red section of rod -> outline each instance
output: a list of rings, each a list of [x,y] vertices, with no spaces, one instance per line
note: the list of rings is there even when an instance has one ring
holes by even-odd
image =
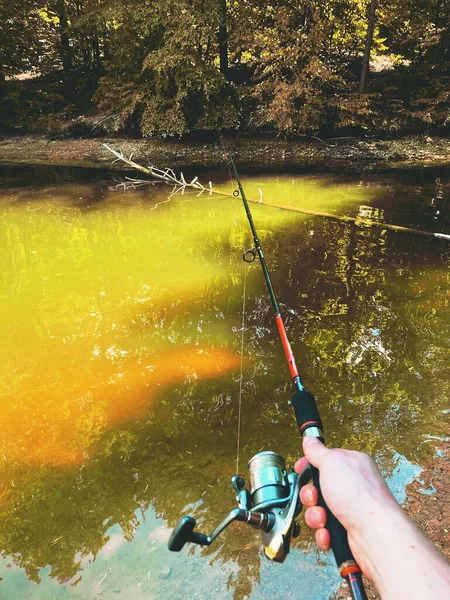
[[[294,378],[299,376],[297,368],[290,344],[288,340],[283,321],[281,315],[277,314],[275,318],[278,329],[282,343],[288,363],[291,376]]]

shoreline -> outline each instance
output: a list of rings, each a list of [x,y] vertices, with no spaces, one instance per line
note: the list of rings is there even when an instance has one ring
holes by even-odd
[[[337,168],[358,169],[405,168],[435,166],[440,167],[450,167],[450,139],[425,136],[410,136],[392,140],[345,138],[336,138],[325,140],[314,138],[290,140],[266,136],[262,137],[234,137],[226,140],[227,146],[241,165],[265,167],[270,169],[304,167],[330,169]],[[145,164],[151,163],[162,168],[201,166],[219,166],[224,163],[223,153],[218,142],[112,138],[52,139],[42,136],[24,136],[0,138],[0,164],[33,165],[76,166],[99,168],[110,168],[124,170],[124,165],[119,163],[113,164],[114,158],[102,145],[104,141],[123,151],[126,156],[133,155],[133,160]]]

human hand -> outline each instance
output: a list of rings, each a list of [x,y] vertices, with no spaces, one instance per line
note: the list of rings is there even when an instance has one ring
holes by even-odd
[[[305,457],[296,462],[295,469],[298,474],[303,470],[308,461],[319,470],[322,494],[330,510],[347,530],[349,545],[355,559],[365,575],[373,580],[384,600],[397,600],[402,597],[411,600],[422,600],[426,598],[441,600],[450,598],[450,566],[446,559],[407,516],[396,502],[372,459],[364,454],[348,450],[327,448],[316,438],[306,436],[303,441]],[[317,489],[310,483],[300,491],[300,499],[307,508],[305,518],[308,525],[315,529],[318,546],[327,551],[330,547],[330,535],[326,527],[326,511],[317,505],[318,497]]]
[[[365,574],[371,578],[370,562],[364,551],[364,537],[367,533],[366,526],[375,515],[386,514],[386,519],[392,512],[401,511],[372,459],[365,454],[348,450],[327,448],[315,437],[306,436],[303,441],[305,457],[296,462],[295,469],[297,473],[303,470],[308,461],[319,469],[322,494],[330,510],[347,530],[350,547],[355,558]],[[305,515],[306,523],[316,530],[316,541],[321,549],[329,551],[331,544],[330,535],[326,527],[326,510],[318,506],[318,491],[311,483],[301,488],[300,499],[307,508]]]

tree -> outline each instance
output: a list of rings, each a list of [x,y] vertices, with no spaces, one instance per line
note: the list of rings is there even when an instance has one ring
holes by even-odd
[[[226,0],[219,0],[220,18],[219,22],[218,37],[219,50],[220,72],[226,77],[228,73],[228,43],[227,20],[227,4]]]
[[[348,88],[348,81],[352,77],[350,68],[358,54],[361,31],[361,11],[358,3],[349,1],[335,1],[323,4],[318,4],[305,0],[292,4],[283,2],[259,7],[259,18],[255,20],[254,41],[252,51],[256,65],[256,79],[254,88],[251,92],[258,106],[251,117],[252,125],[259,127],[270,127],[288,133],[308,133],[317,132],[323,124],[334,121],[333,108],[337,93]]]
[[[362,62],[362,70],[361,74],[359,90],[360,94],[364,93],[366,84],[367,76],[369,68],[369,63],[374,31],[375,23],[375,17],[377,2],[377,0],[371,0],[370,8],[369,12],[367,34],[364,55]]]
[[[84,94],[83,109],[92,107],[91,99],[94,95],[98,108],[111,114],[111,130],[129,127],[129,131],[145,135],[179,135],[193,130],[221,128],[276,131],[288,134],[308,134],[350,126],[378,131],[448,124],[449,99],[450,11],[448,0],[426,0],[418,5],[410,0],[329,0],[319,3],[308,0],[274,0],[268,5],[255,0],[234,3],[229,0],[154,0],[146,2],[118,0],[4,0],[0,5],[0,79],[5,90],[6,78],[25,72],[52,77],[53,83],[65,81],[71,84],[51,91],[53,97],[58,96],[73,108]],[[48,82],[40,94],[21,95],[10,87],[8,114],[11,101],[31,115],[60,112],[61,106],[39,103],[48,91]],[[372,75],[370,94],[365,94],[371,54],[387,66]],[[75,97],[74,77],[78,77]]]
[[[3,0],[0,4],[0,72],[4,76],[10,76],[35,69],[39,63],[40,57],[46,50],[45,34],[46,24],[38,10],[39,6],[35,0]]]
[[[72,53],[69,38],[69,24],[66,6],[66,0],[56,0],[54,4],[53,8],[58,20],[58,26],[60,41],[60,53],[62,66],[64,71],[70,71],[72,67]]]
[[[132,119],[137,120],[144,135],[164,134],[169,135],[180,134],[193,129],[214,129],[218,127],[232,127],[237,125],[237,111],[232,87],[225,78],[228,67],[224,5],[223,0],[197,0],[178,2],[171,0],[163,0],[147,5],[135,2],[131,5],[118,5],[115,14],[116,27],[111,40],[111,59],[106,76],[101,81],[97,96],[101,108],[120,114],[120,124]]]

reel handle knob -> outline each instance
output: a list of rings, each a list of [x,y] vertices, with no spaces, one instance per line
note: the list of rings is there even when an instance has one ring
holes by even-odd
[[[169,540],[168,545],[169,550],[172,551],[177,552],[181,550],[187,542],[203,545],[210,545],[210,541],[207,535],[194,532],[194,529],[196,525],[196,521],[193,517],[185,516],[179,522],[173,531]]]
[[[231,483],[233,488],[236,492],[238,494],[245,486],[245,480],[239,476],[238,475],[234,475],[231,479]]]

